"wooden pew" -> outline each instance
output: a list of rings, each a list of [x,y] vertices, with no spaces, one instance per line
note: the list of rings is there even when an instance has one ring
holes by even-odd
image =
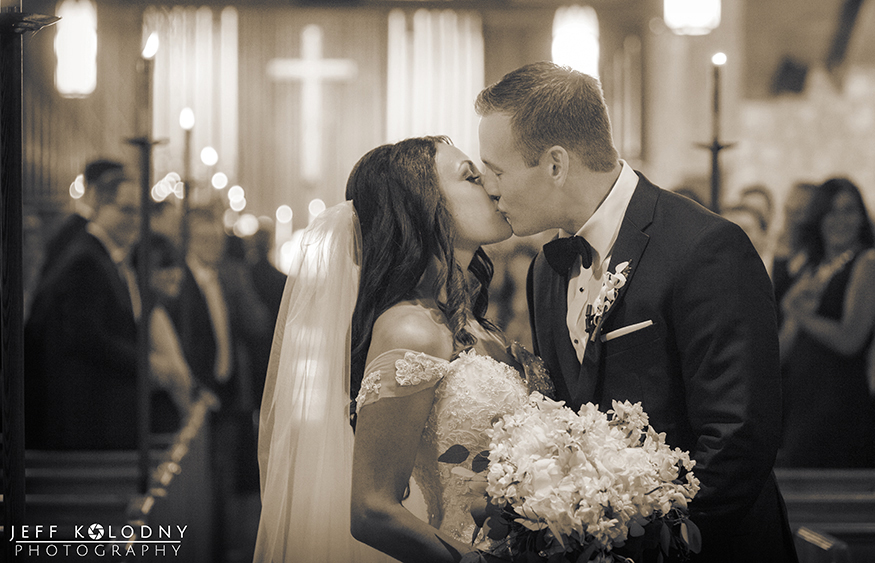
[[[208,413],[218,403],[212,394],[203,394],[195,404],[181,430],[177,434],[153,436],[152,471],[147,492],[143,494],[137,491],[139,458],[137,451],[26,451],[25,462],[26,506],[25,523],[30,526],[30,539],[35,539],[35,525],[43,525],[43,539],[49,526],[57,526],[56,545],[71,544],[70,550],[78,548],[76,539],[91,540],[86,535],[90,524],[99,524],[104,530],[103,540],[114,539],[118,547],[111,551],[107,546],[99,557],[101,561],[113,562],[132,561],[164,561],[167,557],[195,563],[216,561],[213,553],[214,501],[209,442]],[[154,552],[159,543],[163,545],[164,554]],[[53,554],[43,551],[39,556],[52,558]],[[95,557],[94,544],[89,544],[90,554]],[[24,549],[36,549],[36,544],[27,544]],[[42,560],[31,555],[29,560]],[[158,542],[159,538],[174,542]]]
[[[875,560],[875,470],[861,469],[824,470],[778,468],[775,471],[787,508],[791,526],[796,534],[797,544],[802,546],[800,553],[801,563],[806,563],[805,556],[810,561],[863,563]]]
[[[25,456],[26,522],[34,524],[48,524],[71,525],[101,522],[121,524],[127,521],[127,510],[132,498],[137,495],[138,471],[138,452],[134,450],[112,451],[47,451],[27,450]],[[153,465],[163,454],[163,450],[152,450]]]

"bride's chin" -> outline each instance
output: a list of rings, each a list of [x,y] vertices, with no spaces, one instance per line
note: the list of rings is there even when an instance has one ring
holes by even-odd
[[[493,239],[488,242],[484,242],[483,245],[494,244],[499,243],[508,240],[512,235],[513,233],[508,224],[508,229],[502,229],[501,233],[496,233],[496,235]]]

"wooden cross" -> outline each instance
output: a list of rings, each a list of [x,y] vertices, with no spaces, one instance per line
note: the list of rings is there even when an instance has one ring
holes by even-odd
[[[322,107],[321,82],[328,80],[349,80],[355,77],[358,69],[355,61],[348,59],[322,59],[323,32],[320,26],[311,24],[306,26],[302,32],[300,59],[288,59],[276,58],[269,61],[267,68],[268,75],[277,82],[302,81],[302,92],[300,108],[302,126],[300,148],[301,172],[303,178],[308,181],[317,181],[322,171],[321,160]]]

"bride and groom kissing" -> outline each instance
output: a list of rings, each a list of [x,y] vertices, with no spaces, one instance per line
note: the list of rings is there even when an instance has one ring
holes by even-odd
[[[356,164],[347,183],[346,200],[316,218],[302,240],[299,274],[288,282],[277,324],[261,412],[259,450],[263,503],[255,562],[458,561],[475,550],[485,560],[496,560],[485,543],[471,544],[476,527],[471,512],[484,495],[467,487],[438,456],[457,443],[472,452],[488,450],[491,422],[516,408],[542,386],[486,316],[492,264],[481,246],[553,229],[560,232],[535,258],[528,272],[527,293],[534,349],[549,373],[553,397],[575,410],[587,402],[609,410],[612,400],[639,402],[668,444],[691,453],[701,488],[689,508],[703,540],[694,561],[797,561],[791,531],[772,469],[781,434],[781,396],[774,297],[766,270],[742,229],[682,197],[657,187],[619,158],[613,144],[607,108],[597,79],[545,61],[520,67],[480,93],[475,105],[480,121],[481,170],[445,137],[415,138],[373,149]],[[426,514],[418,517],[405,505],[412,476],[421,491]]]

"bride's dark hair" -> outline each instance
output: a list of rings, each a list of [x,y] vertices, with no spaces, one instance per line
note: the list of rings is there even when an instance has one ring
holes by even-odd
[[[435,160],[438,143],[452,144],[448,137],[431,136],[409,139],[375,148],[362,157],[351,172],[346,189],[346,199],[352,201],[357,213],[362,233],[362,262],[358,296],[352,321],[351,398],[355,398],[359,391],[374,323],[380,315],[395,304],[411,297],[431,258],[436,257],[443,265],[432,289],[433,295],[448,321],[453,334],[455,355],[473,346],[477,339],[465,328],[471,315],[489,330],[499,330],[484,317],[488,306],[488,286],[493,274],[493,266],[485,251],[478,249],[468,269],[475,281],[471,288],[454,256],[455,226],[440,189]],[[444,289],[445,301],[439,298]]]

